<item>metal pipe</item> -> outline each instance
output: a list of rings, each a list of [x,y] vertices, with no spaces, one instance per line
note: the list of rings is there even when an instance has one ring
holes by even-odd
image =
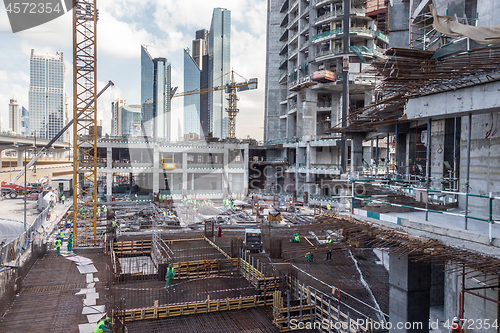
[[[472,118],[472,114],[469,114],[468,119],[468,130],[467,149],[466,170],[466,192],[468,195],[470,186],[469,187],[470,173],[470,160],[471,140],[471,136]],[[468,197],[466,194],[465,201],[465,229],[469,228],[468,227],[468,220],[467,216],[468,212]]]
[[[26,213],[27,205],[26,201],[27,191],[27,175],[26,168],[27,170],[26,155],[26,145],[23,147],[25,148],[24,151],[24,231],[26,231]]]
[[[430,171],[431,173],[430,167],[431,141],[431,121],[429,118],[427,121],[427,134],[426,165],[426,188],[429,189],[430,185]],[[428,199],[427,197],[426,206],[426,221],[428,221]]]
[[[375,171],[376,169],[375,174],[378,175],[378,167],[379,153],[378,149],[379,145],[379,138],[377,135],[376,142],[376,155],[375,164],[376,166]]]
[[[389,160],[390,156],[389,151],[389,133],[388,132],[387,137],[386,150],[387,148],[386,157],[386,172],[388,178],[389,172]]]
[[[394,166],[395,164],[395,170],[396,178],[397,180],[397,175],[399,170],[398,165],[398,143],[399,145],[398,138],[398,124],[396,124],[395,127],[395,146],[394,144],[395,150],[395,161]]]

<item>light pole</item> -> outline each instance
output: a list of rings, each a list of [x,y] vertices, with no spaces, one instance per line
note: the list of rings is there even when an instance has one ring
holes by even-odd
[[[27,167],[26,158],[27,147],[28,146],[24,145],[24,187],[24,229],[26,232],[26,213],[27,205],[26,201],[27,191],[27,180],[26,176],[27,172],[26,167]]]

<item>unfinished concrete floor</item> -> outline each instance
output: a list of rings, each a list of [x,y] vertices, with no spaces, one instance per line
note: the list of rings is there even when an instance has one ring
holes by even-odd
[[[82,314],[84,296],[74,294],[88,286],[86,274],[81,274],[73,261],[57,256],[55,251],[50,251],[41,259],[37,260],[23,281],[20,293],[13,301],[10,308],[0,320],[0,332],[79,332],[79,324],[89,323],[86,315]],[[106,279],[106,271],[109,257],[105,256],[102,249],[90,249],[86,250],[75,250],[76,254],[83,256],[92,260],[97,272],[93,276],[98,278],[100,282],[94,282],[96,290],[101,295],[96,304],[104,304],[104,283]]]
[[[187,316],[176,317],[165,319],[133,322],[126,325],[129,333],[149,332],[153,333],[160,332],[173,332],[177,333],[184,332],[190,333],[194,332],[199,333],[232,333],[236,332],[240,333],[257,333],[262,332],[271,333],[280,332],[280,330],[272,324],[272,307],[260,307],[258,308],[251,308],[243,310],[237,310]],[[315,330],[300,330],[305,333],[319,332]]]

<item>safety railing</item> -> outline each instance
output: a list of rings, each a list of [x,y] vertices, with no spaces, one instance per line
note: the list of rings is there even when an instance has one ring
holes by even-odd
[[[33,241],[34,237],[38,231],[38,230],[47,220],[47,214],[49,213],[50,207],[48,207],[40,213],[29,227],[24,232],[14,239],[7,243],[2,245],[0,249],[0,265],[4,265],[10,262],[17,262],[21,255],[24,250],[28,249],[28,244]]]

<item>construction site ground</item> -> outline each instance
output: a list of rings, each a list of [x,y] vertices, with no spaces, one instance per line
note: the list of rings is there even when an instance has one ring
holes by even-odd
[[[272,320],[272,307],[260,307],[241,310],[237,310],[177,317],[165,319],[133,322],[126,325],[129,333],[155,332],[186,332],[209,333],[217,332],[224,333],[232,333],[236,332],[249,333],[263,332],[268,333],[281,332],[278,328],[273,325]],[[313,332],[319,331],[305,329],[300,331],[306,333]]]
[[[309,285],[328,295],[332,295],[332,287],[338,288],[351,296],[341,293],[340,300],[365,314],[371,318],[378,318],[379,311],[373,310],[379,308],[383,313],[388,313],[389,301],[389,273],[372,249],[357,249],[341,242],[318,245],[309,232],[313,232],[320,237],[325,236],[328,225],[321,224],[299,225],[295,228],[271,228],[271,234],[264,228],[263,237],[264,251],[260,253],[251,253],[247,252],[248,260],[252,262],[251,256],[255,265],[264,263],[266,274],[279,276],[287,274],[291,274],[304,284]],[[232,240],[244,239],[244,230],[238,231],[226,231],[222,230],[222,237],[209,238],[229,254]],[[176,241],[172,243],[178,251],[183,245],[185,251],[195,256],[197,247],[201,249],[207,246],[207,241]],[[202,232],[186,232],[185,233],[163,234],[162,238],[169,244],[168,240],[190,239],[204,237]],[[270,242],[275,242],[281,239],[282,249],[282,258],[270,258]],[[181,285],[181,293],[192,295],[201,292],[200,287],[196,282]],[[159,297],[152,290],[149,298],[146,292],[142,294],[141,304],[152,304]],[[240,288],[244,285],[233,285],[234,281],[230,279],[223,279],[222,285],[228,285],[223,289]],[[149,288],[161,288],[161,282],[151,281],[144,284]],[[304,255],[312,250],[315,254],[315,262],[308,262]],[[299,232],[300,243],[289,242],[295,232]],[[138,235],[133,235],[121,239],[143,239]],[[333,251],[330,260],[325,259],[329,248]],[[178,300],[175,295],[179,293],[177,290],[169,296],[173,300]],[[203,292],[196,298],[206,299],[207,292]],[[206,287],[214,292],[218,287]],[[233,295],[240,293],[244,296],[244,291],[236,291]],[[339,297],[337,288],[335,297]],[[160,301],[168,296],[161,296]],[[312,246],[305,238],[306,236],[312,244]],[[217,292],[225,297],[223,293]]]
[[[79,272],[76,263],[61,256],[57,256],[55,251],[50,251],[42,258],[38,259],[22,282],[18,295],[13,301],[9,309],[0,320],[0,332],[72,332],[76,333],[80,332],[78,324],[88,324],[88,317],[82,313],[84,305],[82,295],[74,295],[88,286],[86,275]],[[106,272],[109,267],[109,257],[104,254],[102,248],[74,250],[76,254],[91,259],[98,272],[93,275],[100,281],[94,282],[96,291],[100,296],[100,300],[97,300],[97,304],[104,304],[104,288],[107,277]]]

